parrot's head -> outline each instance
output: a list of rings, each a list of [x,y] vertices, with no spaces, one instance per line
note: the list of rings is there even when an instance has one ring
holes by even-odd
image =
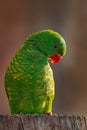
[[[30,38],[32,41],[36,41],[34,42],[38,49],[52,61],[53,64],[54,62],[54,64],[60,61],[62,58],[66,53],[66,45],[65,41],[62,36],[58,33],[51,30],[45,30],[38,32],[30,36],[32,37]]]

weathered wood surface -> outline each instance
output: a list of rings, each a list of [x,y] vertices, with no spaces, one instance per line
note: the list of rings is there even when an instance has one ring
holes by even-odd
[[[83,116],[75,116],[59,115],[32,115],[28,114],[30,115],[18,114],[20,115],[0,115],[0,130],[87,130],[87,118]]]

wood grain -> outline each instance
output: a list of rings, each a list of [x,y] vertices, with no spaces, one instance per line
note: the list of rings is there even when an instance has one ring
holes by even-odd
[[[83,116],[75,115],[48,115],[44,114],[42,115],[32,114],[32,115],[30,114],[26,115],[21,113],[17,115],[0,115],[0,130],[87,130],[87,118]]]

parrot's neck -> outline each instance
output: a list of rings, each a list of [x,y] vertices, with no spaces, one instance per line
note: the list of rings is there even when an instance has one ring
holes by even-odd
[[[47,65],[48,63],[48,59],[46,55],[42,53],[40,49],[36,46],[35,45],[27,44],[28,45],[24,45],[21,51],[22,52],[22,56],[24,56],[24,59],[26,58],[27,61],[28,62],[29,60],[29,64],[31,61],[31,65],[33,63],[38,64]],[[26,57],[26,55],[27,57],[27,59]]]

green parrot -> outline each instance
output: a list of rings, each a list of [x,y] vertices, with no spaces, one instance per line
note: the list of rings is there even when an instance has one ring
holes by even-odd
[[[22,47],[18,50],[10,63],[7,68],[5,76],[5,88],[9,102],[10,107],[11,111],[12,114],[16,114],[21,112],[25,114],[33,114],[35,113],[40,114],[51,113],[52,111],[52,105],[55,94],[55,86],[52,69],[51,68],[48,61],[50,59],[53,64],[54,64],[60,61],[65,54],[66,52],[66,45],[65,41],[62,36],[58,33],[52,30],[42,30],[42,31],[34,33],[27,38]]]

